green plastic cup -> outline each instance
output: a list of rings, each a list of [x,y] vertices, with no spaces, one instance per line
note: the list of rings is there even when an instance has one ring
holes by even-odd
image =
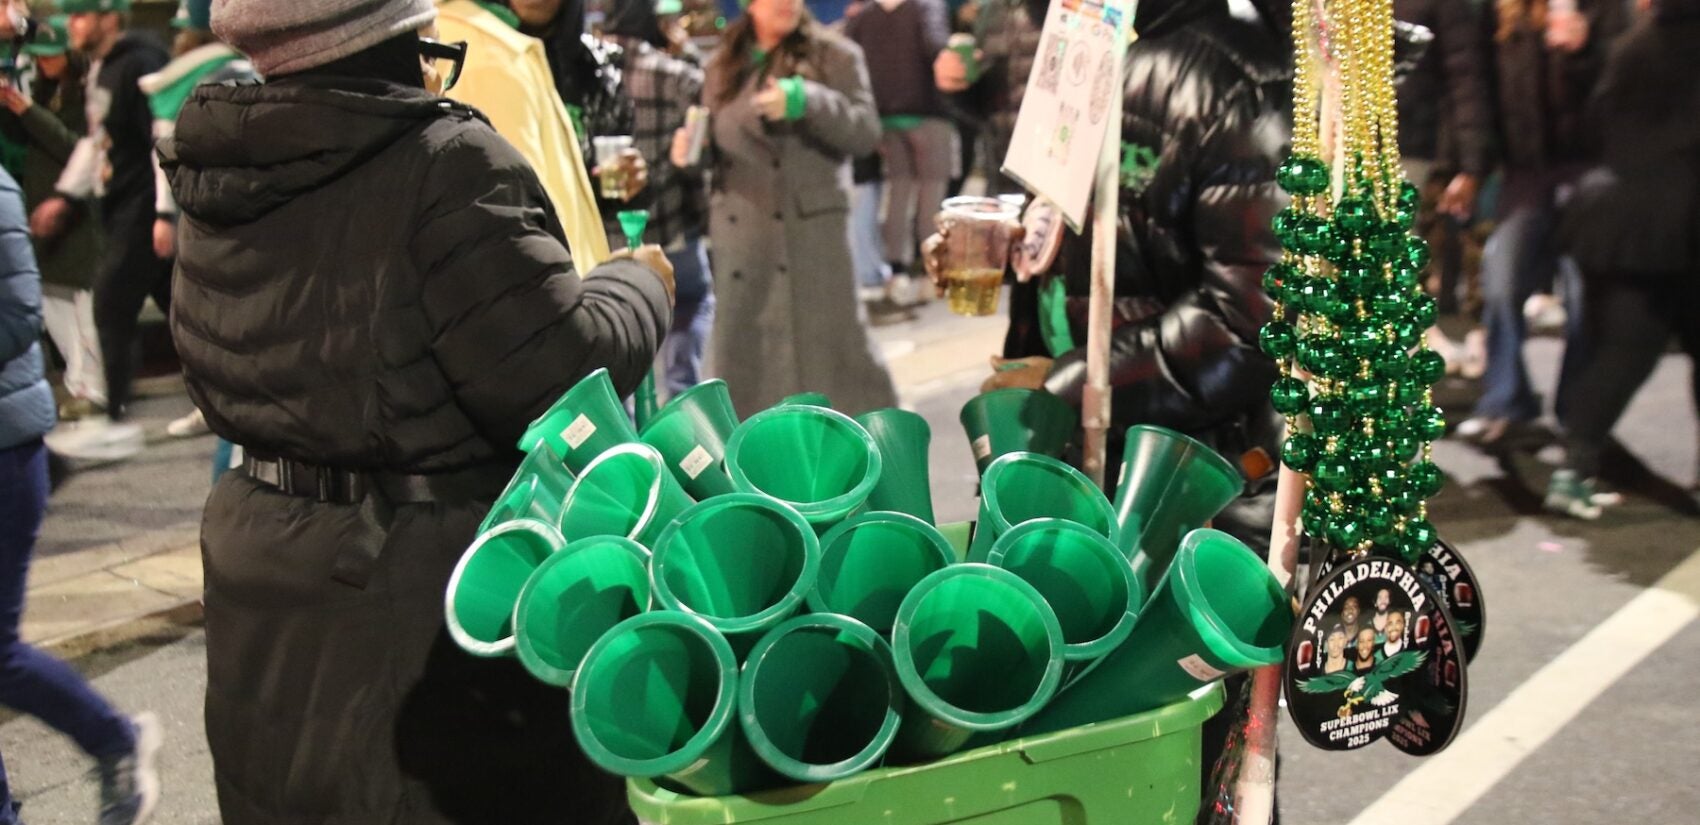
[[[651,602],[648,569],[649,552],[637,543],[623,537],[601,536],[574,541],[544,561],[531,575],[518,596],[513,622],[518,659],[540,681],[559,687],[570,687],[575,673],[586,652],[602,635],[623,620],[647,610]]]
[[[882,458],[871,435],[851,418],[824,407],[788,404],[758,413],[739,425],[728,444],[726,464],[735,487],[741,491],[766,495],[786,503],[822,531],[864,505],[882,473]]]
[[[955,562],[954,550],[936,528],[912,516],[894,512],[872,512],[855,516],[833,527],[821,538],[821,564],[815,584],[807,596],[810,611],[847,615],[888,636],[904,597],[926,576]]]
[[[1072,663],[1095,660],[1119,646],[1128,636],[1145,599],[1144,589],[1119,549],[1105,537],[1081,525],[1056,519],[1040,519],[1022,523],[1000,537],[990,552],[986,563],[1012,572],[1034,587],[1056,613],[1065,639],[1064,659]]]
[[[867,505],[870,510],[901,512],[914,516],[930,524],[936,522],[930,482],[929,466],[930,428],[924,417],[910,411],[888,408],[865,413],[853,419],[871,435],[882,458],[882,468],[879,480],[869,495]]]
[[[890,647],[877,632],[852,618],[828,613],[793,617],[764,636],[750,653],[742,670],[738,703],[741,726],[754,751],[768,766],[789,779],[807,783],[827,782],[847,777],[878,764],[895,739],[901,722],[904,696],[893,665]]]
[[[979,562],[985,561],[995,540],[1015,526],[1033,519],[1056,518],[1079,524],[1113,541],[1117,533],[1113,510],[1103,492],[1079,471],[1055,458],[1034,453],[1019,452],[1005,455],[994,461],[982,478],[980,511],[968,559]]]
[[[1083,673],[1044,710],[1023,727],[1023,735],[1048,732],[1121,717],[1176,702],[1201,686],[1224,676],[1280,662],[1292,622],[1292,610],[1286,593],[1262,560],[1244,544],[1220,531],[1200,528],[1184,537],[1175,558],[1123,643]]]
[[[540,445],[525,456],[515,474],[503,491],[494,501],[489,512],[479,528],[480,534],[503,522],[519,518],[530,518],[550,524],[558,523],[562,504],[574,480],[574,475],[545,443]]]
[[[675,479],[657,450],[641,442],[615,445],[595,459],[584,471],[568,492],[561,511],[559,526],[561,534],[570,541],[597,536],[622,536],[651,547],[662,530],[693,503]]]
[[[445,595],[445,618],[451,636],[461,648],[476,656],[489,657],[510,655],[514,652],[513,615],[521,592],[532,573],[566,544],[554,526],[524,518],[505,522],[478,536],[462,556],[451,575]]]
[[[616,775],[647,778],[699,795],[718,796],[770,786],[780,781],[753,752],[734,718],[739,676],[737,660],[727,640],[700,618],[673,611],[662,610],[640,614],[618,624],[594,644],[579,667],[571,695],[571,728],[582,750],[593,763]]]
[[[782,398],[775,406],[811,406],[831,409],[832,404],[829,397],[823,393],[817,392],[804,392]]]
[[[738,423],[726,383],[718,378],[697,385],[674,397],[641,432],[640,439],[659,451],[677,481],[694,499],[698,501],[735,491],[724,465],[726,445]]]
[[[1030,452],[1056,457],[1062,456],[1079,426],[1079,414],[1065,401],[1045,391],[1026,389],[1000,389],[978,395],[968,401],[958,417],[968,436],[978,469],[983,475],[997,458],[1013,452]]]
[[[519,449],[529,453],[539,444],[547,444],[574,473],[580,473],[601,453],[618,444],[636,442],[638,438],[605,368],[599,368],[566,392],[541,416],[530,424],[519,442]]]
[[[1241,494],[1245,485],[1241,473],[1218,453],[1194,439],[1168,429],[1139,424],[1127,430],[1127,439],[1114,504],[1119,531],[1118,543],[1145,585],[1152,586],[1164,574],[1183,536],[1209,522]]]
[[[939,570],[917,584],[900,607],[891,643],[899,679],[912,701],[893,751],[910,760],[935,758],[961,749],[977,733],[1009,730],[1029,718],[1050,700],[1063,677],[1065,641],[1056,615],[1037,590],[1009,571],[983,564],[958,564]]]
[[[820,563],[819,541],[812,527],[795,511],[777,500],[753,494],[734,493],[699,503],[682,514],[662,534],[654,546],[651,571],[655,600],[663,607],[700,616],[717,630],[745,646],[801,608],[815,581]]]

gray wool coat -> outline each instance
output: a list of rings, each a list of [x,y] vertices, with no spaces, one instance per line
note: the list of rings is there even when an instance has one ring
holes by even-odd
[[[732,99],[722,101],[718,91],[734,81],[714,60],[705,81],[705,98],[711,111],[713,182],[709,220],[718,315],[711,344],[711,368],[728,383],[738,414],[746,417],[792,394],[808,391],[826,392],[836,409],[852,414],[896,404],[895,388],[881,356],[868,339],[865,314],[856,292],[849,247],[850,158],[874,151],[881,131],[862,54],[857,46],[818,25],[807,24],[812,35],[804,61],[771,67],[776,76],[800,75],[805,80],[807,111],[798,121],[768,122],[754,109],[753,98],[766,82],[766,73],[752,73]]]

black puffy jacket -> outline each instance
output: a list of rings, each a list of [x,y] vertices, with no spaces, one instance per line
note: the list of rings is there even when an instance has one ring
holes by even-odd
[[[390,497],[384,484],[353,505],[284,493],[238,472],[225,473],[208,498],[202,525],[208,675],[205,716],[223,823],[230,825],[533,823],[618,821],[622,784],[590,767],[572,742],[566,695],[529,678],[514,660],[477,660],[456,649],[444,628],[443,595],[456,562],[519,455],[514,445],[526,423],[590,369],[606,365],[623,393],[645,373],[671,317],[662,282],[634,262],[605,263],[583,282],[572,270],[562,230],[535,172],[474,111],[415,89],[342,78],[287,78],[264,85],[199,87],[161,153],[182,213],[172,327],[191,395],[215,431],[255,452],[352,470],[434,475],[447,493],[426,501]]]
[[[1141,37],[1128,50],[1122,134],[1123,161],[1116,277],[1119,324],[1112,336],[1113,433],[1140,422],[1203,435],[1249,418],[1269,418],[1267,392],[1278,371],[1258,347],[1257,334],[1273,306],[1260,287],[1263,271],[1280,259],[1281,250],[1269,227],[1270,218],[1286,203],[1273,178],[1290,142],[1290,51],[1268,24],[1231,17],[1223,0],[1179,0],[1168,4],[1141,3],[1136,24]],[[1057,269],[1067,275],[1071,296],[1086,296],[1089,286],[1090,232],[1066,238]],[[1085,382],[1085,351],[1081,347],[1058,357],[1046,385],[1052,392],[1079,404]],[[1260,446],[1273,451],[1278,431],[1264,427]],[[1087,341],[1082,317],[1075,313],[1075,342]]]
[[[1394,0],[1397,20],[1426,27],[1435,38],[1398,89],[1399,144],[1403,156],[1414,158],[1446,161],[1447,167],[1482,178],[1492,171],[1494,119],[1488,52],[1481,11],[1470,0]]]

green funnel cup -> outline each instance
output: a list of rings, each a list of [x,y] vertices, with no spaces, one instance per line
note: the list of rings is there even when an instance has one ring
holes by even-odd
[[[691,388],[673,398],[641,432],[640,439],[660,453],[679,484],[695,499],[701,500],[735,491],[724,467],[725,446],[738,423],[725,381],[713,379]]]
[[[647,445],[637,443],[614,446],[595,459],[585,470],[569,491],[562,507],[559,525],[562,535],[571,541],[597,536],[624,536],[649,547],[670,522],[693,503],[666,467],[659,453]]]
[[[538,444],[548,444],[574,473],[580,473],[600,454],[615,445],[638,441],[637,436],[605,368],[599,368],[566,392],[541,416],[530,424],[519,442],[521,451],[532,452]]]
[[[653,611],[629,618],[605,634],[587,653],[576,676],[571,697],[572,730],[581,748],[593,763],[613,774],[657,779],[695,794],[708,796],[729,794],[765,786],[777,780],[749,747],[734,716],[739,675],[736,658],[729,643],[702,619],[673,611]]]
[[[1117,530],[1111,505],[1100,489],[1082,473],[1057,459],[1033,453],[1013,453],[997,459],[982,477],[981,504],[978,521],[968,557],[970,561],[985,561],[995,540],[1016,525],[1038,518],[1055,518],[1077,523],[1113,541]]]
[[[898,734],[904,700],[887,642],[873,630],[849,617],[827,614],[795,616],[764,636],[749,655],[742,672],[738,704],[743,731],[758,756],[778,773],[802,783],[826,782],[846,777],[878,764]]]
[[[1114,504],[1119,530],[1118,543],[1142,580],[1150,587],[1163,575],[1183,536],[1214,518],[1243,491],[1244,483],[1240,472],[1217,452],[1191,438],[1161,427],[1140,425],[1129,428]]]
[[[1008,571],[982,564],[959,564],[939,570],[920,582],[902,602],[895,625],[892,647],[899,680],[913,701],[894,748],[906,759],[926,759],[944,755],[963,747],[976,732],[1007,730],[1032,716],[1054,695],[1062,676],[1064,640],[1057,617],[1036,589]]]
[[[515,646],[513,631],[514,610],[522,589],[532,574],[544,561],[563,547],[565,542],[553,526],[530,519],[516,519],[502,523],[480,535],[462,556],[452,574],[445,594],[445,617],[451,637],[467,652],[486,657],[511,654]]]
[[[804,392],[785,397],[774,406],[812,406],[831,409],[831,402],[828,396],[819,392]]]
[[[562,504],[575,477],[547,445],[540,444],[537,449],[526,455],[515,474],[501,494],[497,497],[478,531],[482,533],[501,523],[518,518],[531,518],[551,525],[558,522]]]
[[[513,622],[517,653],[522,665],[542,682],[568,688],[585,653],[607,631],[625,619],[649,609],[648,551],[640,545],[622,537],[602,536],[575,541],[545,560],[527,581],[519,595]]]
[[[1129,715],[1178,701],[1196,688],[1222,676],[1280,662],[1292,622],[1292,609],[1284,590],[1262,560],[1239,541],[1217,530],[1201,529],[1189,533],[1126,640],[1077,679],[1023,729],[1023,735],[1047,732]]]
[[[912,516],[893,512],[874,512],[857,515],[833,527],[821,538],[821,563],[815,585],[808,595],[808,608],[815,613],[833,613],[847,615],[886,635],[890,635],[900,603],[921,579],[955,562],[954,551],[937,529]]]
[[[754,415],[736,429],[727,447],[726,464],[735,487],[741,491],[767,495],[793,507],[820,530],[837,522],[864,504],[882,474],[882,459],[871,435],[851,418],[824,407],[792,405],[772,408]]]
[[[1057,614],[1066,645],[1063,655],[1070,662],[1090,661],[1108,653],[1128,637],[1144,598],[1144,590],[1119,550],[1107,538],[1075,523],[1052,519],[1040,519],[1022,523],[1000,537],[990,552],[986,563],[1010,571],[1034,587]]]
[[[907,513],[930,524],[936,522],[930,485],[929,464],[930,429],[925,419],[916,413],[898,409],[883,409],[856,416],[854,420],[871,435],[882,458],[881,476],[867,499],[867,507],[871,510]]]
[[[968,436],[979,471],[983,474],[998,457],[1014,452],[1030,452],[1056,457],[1061,457],[1079,425],[1079,417],[1074,408],[1065,401],[1047,392],[1027,389],[1002,389],[981,394],[969,400],[961,411],[959,419]]]
[[[766,632],[798,610],[815,581],[820,559],[819,541],[813,530],[798,513],[776,500],[752,494],[731,494],[704,501],[685,511],[662,534],[654,547],[651,572],[656,601],[665,608],[701,616],[720,633],[744,636]]]

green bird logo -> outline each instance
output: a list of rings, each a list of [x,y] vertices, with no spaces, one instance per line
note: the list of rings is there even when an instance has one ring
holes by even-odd
[[[1355,706],[1367,700],[1379,708],[1398,700],[1398,694],[1386,689],[1386,682],[1417,670],[1426,660],[1428,653],[1408,650],[1380,661],[1368,674],[1357,674],[1349,671],[1304,680],[1297,685],[1304,693],[1321,694],[1344,690],[1344,703],[1337,715],[1343,719],[1351,715]]]

